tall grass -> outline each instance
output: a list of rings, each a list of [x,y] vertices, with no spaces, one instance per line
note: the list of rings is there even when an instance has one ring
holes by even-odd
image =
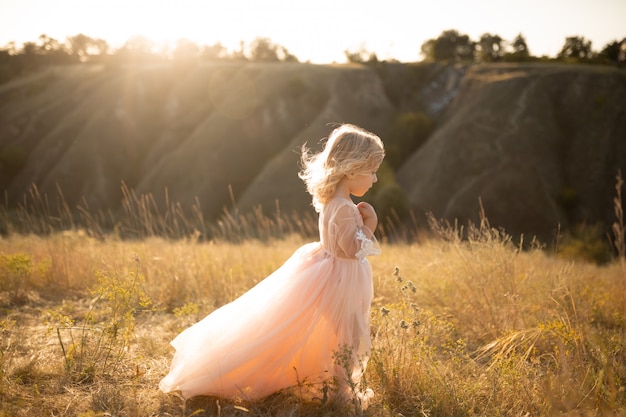
[[[416,409],[431,415],[617,415],[626,412],[624,385],[626,374],[625,336],[626,300],[626,270],[618,261],[605,267],[555,258],[538,249],[523,252],[496,231],[478,228],[468,240],[433,240],[408,249],[416,259],[405,264],[392,279],[385,280],[385,291],[379,291],[382,306],[374,313],[376,349],[373,362],[383,388],[383,400],[398,407],[404,415]],[[393,289],[398,293],[396,297],[386,295]],[[398,259],[406,259],[394,252]]]
[[[311,237],[317,234],[317,220],[311,215],[290,214],[281,212],[278,202],[272,213],[265,213],[260,207],[249,213],[240,213],[233,200],[232,207],[224,209],[222,216],[216,220],[210,222],[205,219],[198,199],[189,207],[184,207],[178,202],[171,201],[166,188],[164,200],[157,202],[152,194],[138,194],[122,182],[121,190],[122,196],[119,210],[92,210],[85,198],[73,208],[66,202],[61,188],[57,187],[56,195],[42,194],[34,183],[14,209],[7,200],[0,208],[0,233],[6,235],[13,233],[26,234],[50,234],[71,230],[83,230],[91,236],[102,238],[112,235],[125,239],[141,239],[155,237],[182,239],[192,236],[206,240],[225,240],[237,242],[252,238],[269,238],[294,234]]]
[[[363,413],[350,406],[301,399],[296,390],[287,390],[257,402],[200,397],[189,400],[159,392],[158,381],[167,373],[173,351],[168,343],[181,331],[218,307],[234,299],[279,267],[297,248],[311,238],[312,219],[267,218],[261,211],[245,219],[234,210],[225,214],[222,225],[208,225],[176,213],[176,205],[161,213],[149,197],[127,195],[128,219],[110,230],[103,226],[104,215],[70,214],[59,199],[53,206],[63,209],[53,215],[50,202],[34,190],[20,212],[2,214],[11,221],[0,243],[0,416],[347,416],[357,414],[368,416],[609,416],[626,415],[626,267],[622,257],[602,265],[555,256],[539,246],[517,243],[503,231],[492,228],[484,215],[480,224],[461,227],[431,220],[431,232],[410,243],[383,243],[383,255],[371,259],[376,286],[371,318],[373,348],[365,379],[376,395]],[[204,232],[220,238],[204,239]],[[619,225],[613,239],[619,243]]]

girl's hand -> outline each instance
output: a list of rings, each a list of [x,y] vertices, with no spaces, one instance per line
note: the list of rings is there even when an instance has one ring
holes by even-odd
[[[373,233],[374,233],[378,223],[378,218],[376,213],[372,205],[366,202],[360,202],[356,205],[363,220],[364,225]]]

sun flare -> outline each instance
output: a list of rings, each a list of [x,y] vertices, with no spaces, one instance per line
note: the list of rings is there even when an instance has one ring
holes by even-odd
[[[119,46],[135,36],[142,36],[158,44],[172,45],[183,38],[199,44],[212,45],[219,42],[228,47],[233,47],[247,36],[245,28],[251,26],[246,15],[241,13],[237,14],[229,3],[214,4],[198,1],[189,1],[176,3],[141,0],[134,2],[127,6],[112,7],[100,11],[105,14],[102,26],[94,29],[113,46]]]
[[[14,41],[18,44],[35,41],[42,33],[62,42],[68,37],[80,34],[104,40],[115,50],[138,35],[155,43],[155,49],[172,48],[180,38],[192,41],[200,46],[221,43],[228,51],[238,50],[241,42],[250,42],[256,38],[267,38],[286,48],[300,60],[321,63],[345,60],[345,52],[363,49],[375,52],[380,59],[397,59],[404,62],[419,60],[422,43],[437,36],[445,30],[455,29],[477,41],[483,33],[495,33],[509,41],[522,33],[534,56],[557,54],[567,36],[581,35],[593,40],[593,47],[599,49],[609,42],[624,38],[622,17],[626,12],[626,3],[622,0],[600,0],[571,7],[569,0],[515,2],[504,8],[498,0],[431,2],[407,2],[403,0],[389,0],[382,2],[371,0],[352,1],[318,0],[314,2],[300,2],[285,0],[231,0],[227,1],[205,0],[89,0],[66,0],[60,1],[38,0],[0,0],[0,47]]]
[[[223,2],[188,0],[179,2],[139,0],[131,2],[119,0],[111,0],[106,3],[75,0],[68,0],[63,2],[63,9],[68,12],[61,13],[58,5],[53,2],[38,2],[37,7],[39,12],[35,14],[31,13],[26,3],[9,5],[12,13],[22,18],[13,22],[10,28],[12,39],[18,42],[35,41],[40,34],[46,34],[62,42],[67,37],[81,33],[90,37],[103,39],[113,48],[118,48],[134,37],[143,37],[154,43],[156,49],[166,46],[171,46],[181,39],[187,39],[199,45],[213,45],[219,42],[230,50],[237,47],[241,41],[251,41],[254,37],[263,35],[258,12],[249,8],[241,8],[243,1]]]

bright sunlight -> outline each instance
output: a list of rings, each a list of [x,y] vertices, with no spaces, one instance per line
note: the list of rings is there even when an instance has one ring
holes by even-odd
[[[499,0],[479,0],[472,2],[453,0],[445,2],[390,0],[381,3],[373,0],[349,1],[320,0],[307,2],[279,0],[243,0],[221,1],[209,0],[153,1],[93,0],[87,1],[0,0],[0,43],[36,41],[42,33],[61,41],[81,33],[90,37],[104,39],[113,48],[119,48],[133,36],[141,36],[155,42],[156,49],[174,45],[179,39],[187,39],[200,45],[214,45],[219,42],[230,51],[238,50],[242,41],[247,43],[258,37],[268,38],[285,47],[300,60],[318,63],[342,62],[345,58],[344,52],[365,49],[376,53],[380,59],[395,59],[405,62],[421,60],[420,47],[426,40],[435,38],[446,30],[455,29],[477,40],[483,33],[496,33],[504,39],[511,40],[522,32],[534,56],[557,54],[567,36],[583,36],[592,41],[595,49],[624,36],[622,17],[626,12],[626,2],[618,0],[579,1],[574,7],[569,0],[555,0],[548,3],[542,0],[512,1],[503,6]]]

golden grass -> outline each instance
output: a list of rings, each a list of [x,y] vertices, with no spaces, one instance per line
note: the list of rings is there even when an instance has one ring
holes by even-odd
[[[468,232],[469,239],[460,240],[458,231],[441,226],[439,235],[414,244],[383,244],[383,255],[371,259],[375,280],[375,298],[372,308],[372,335],[374,347],[366,375],[367,384],[377,393],[364,416],[493,416],[620,415],[626,413],[626,331],[626,269],[619,261],[602,266],[559,259],[538,249],[522,251],[505,236],[486,227]],[[302,400],[288,391],[257,402],[229,401],[202,396],[185,402],[178,396],[161,394],[156,385],[167,372],[173,351],[168,343],[177,333],[221,305],[237,297],[281,265],[305,240],[297,236],[263,241],[249,239],[239,243],[199,241],[195,238],[172,240],[157,238],[127,241],[111,237],[94,238],[80,232],[62,232],[43,236],[11,234],[0,241],[0,416],[329,416],[354,415],[354,409]]]

